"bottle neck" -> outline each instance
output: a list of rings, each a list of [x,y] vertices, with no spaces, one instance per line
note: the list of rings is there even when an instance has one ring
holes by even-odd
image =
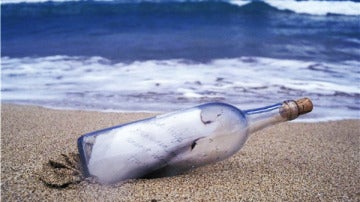
[[[284,102],[261,108],[254,109],[243,111],[246,115],[248,122],[248,133],[250,134],[262,129],[268,126],[287,121],[292,120],[296,118],[300,115],[308,112],[308,110],[304,113],[304,108],[301,102],[289,100]],[[312,110],[312,105],[311,108]]]
[[[279,103],[274,105],[261,108],[247,110],[243,112],[245,112],[248,123],[248,133],[250,134],[262,129],[268,126],[276,124],[281,122],[286,121],[280,114],[279,111],[283,104]]]

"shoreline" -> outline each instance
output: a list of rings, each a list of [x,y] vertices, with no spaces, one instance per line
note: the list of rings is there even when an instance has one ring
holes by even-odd
[[[323,200],[327,201],[331,200],[360,201],[360,173],[358,169],[360,165],[360,120],[349,120],[303,123],[293,122],[283,123],[252,134],[242,149],[233,156],[223,161],[193,170],[179,176],[151,179],[137,179],[109,186],[100,185],[85,181],[70,187],[62,189],[49,188],[40,181],[38,175],[44,163],[64,153],[77,152],[76,141],[80,135],[96,130],[128,122],[150,117],[159,113],[109,112],[101,112],[76,110],[52,109],[36,106],[8,104],[2,104],[1,109],[1,199],[5,201],[18,200],[24,201],[45,200],[55,201],[60,199],[65,201],[94,200],[99,199],[107,201],[149,201],[153,200],[160,201],[199,201],[203,200],[228,201],[250,200],[261,201]]]
[[[192,107],[207,103],[207,102],[202,103],[194,104],[188,107],[182,107],[175,109],[168,109],[168,111],[152,110],[143,110],[121,109],[111,109],[91,108],[81,109],[69,107],[56,107],[49,105],[45,105],[33,103],[27,103],[7,101],[3,101],[1,105],[9,105],[20,106],[37,107],[52,110],[82,112],[108,113],[129,113],[146,114],[155,115],[168,113],[189,108]],[[356,117],[350,117],[332,116],[325,118],[321,118],[314,116],[315,113],[319,114],[324,114],[324,110],[319,111],[318,106],[315,106],[313,112],[310,113],[304,116],[301,116],[296,119],[291,121],[291,123],[318,123],[338,121],[356,120],[360,120],[360,116]],[[251,108],[247,108],[246,110],[258,108],[257,107],[253,107]],[[233,105],[237,108],[239,106]],[[226,103],[228,102],[223,102]],[[232,103],[227,103],[230,104]]]

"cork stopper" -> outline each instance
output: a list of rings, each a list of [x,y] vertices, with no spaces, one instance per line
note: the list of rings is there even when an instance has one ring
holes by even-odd
[[[298,114],[300,115],[308,113],[312,111],[313,107],[312,101],[308,98],[302,98],[298,100],[297,99],[296,103],[298,107]]]
[[[303,98],[296,101],[292,100],[284,101],[283,105],[280,109],[280,113],[282,117],[286,118],[288,120],[292,120],[296,118],[300,115],[305,114],[312,111],[313,107],[313,105],[310,99],[308,98]]]

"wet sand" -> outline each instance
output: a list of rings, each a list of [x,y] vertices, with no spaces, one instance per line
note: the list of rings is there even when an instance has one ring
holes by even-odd
[[[242,149],[232,157],[221,162],[193,170],[178,176],[153,179],[138,179],[107,186],[85,181],[60,189],[47,187],[39,178],[43,168],[43,163],[62,154],[77,152],[76,141],[79,136],[88,132],[115,125],[148,117],[155,114],[141,113],[108,113],[47,109],[39,107],[2,104],[1,115],[1,197],[2,201],[96,201],[240,201],[360,201],[360,120],[351,120],[315,123],[285,123],[265,129],[252,135]]]

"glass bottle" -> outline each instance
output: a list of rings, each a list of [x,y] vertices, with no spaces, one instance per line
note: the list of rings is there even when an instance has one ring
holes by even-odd
[[[105,184],[115,183],[119,181],[152,175],[157,176],[168,176],[177,174],[190,169],[222,160],[229,157],[241,149],[250,134],[268,126],[294,119],[300,115],[311,111],[313,107],[312,102],[307,97],[296,101],[292,100],[261,108],[243,111],[231,105],[223,103],[209,103],[187,109],[166,114],[93,132],[82,136],[78,140],[78,148],[85,177],[93,176],[98,182]]]

